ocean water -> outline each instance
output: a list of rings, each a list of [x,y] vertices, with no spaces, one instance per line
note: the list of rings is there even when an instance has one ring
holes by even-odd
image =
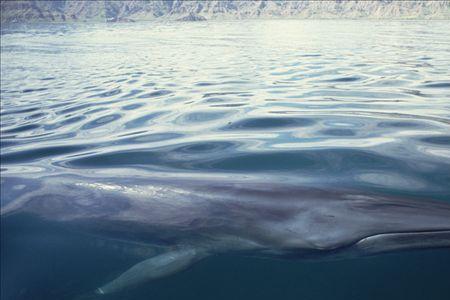
[[[43,176],[54,174],[188,178],[248,178],[319,186],[330,189],[338,187],[418,199],[450,200],[450,35],[449,21],[267,20],[248,21],[156,22],[109,24],[48,24],[1,26],[1,176]],[[206,259],[188,271],[107,297],[115,299],[450,299],[450,252],[446,249],[396,253],[352,260],[317,262],[289,261],[226,256]],[[127,245],[92,242],[79,233],[69,234],[36,221],[17,218],[2,224],[1,281],[2,299],[84,299],[82,295],[140,260],[124,249]]]

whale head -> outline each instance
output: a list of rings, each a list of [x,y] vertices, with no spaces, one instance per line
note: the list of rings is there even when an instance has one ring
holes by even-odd
[[[363,195],[355,193],[344,193],[309,195],[303,193],[299,196],[308,200],[296,200],[297,205],[291,207],[291,211],[296,211],[286,223],[272,224],[271,233],[273,238],[285,249],[301,256],[313,256],[348,257],[371,255],[401,250],[450,247],[450,203],[443,201],[438,201],[410,199],[402,199],[377,195]]]

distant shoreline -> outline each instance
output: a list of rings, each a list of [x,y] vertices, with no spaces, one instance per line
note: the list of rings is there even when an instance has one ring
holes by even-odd
[[[295,18],[250,18],[246,19],[214,19],[202,21],[189,21],[169,19],[162,19],[142,20],[131,22],[124,22],[120,21],[116,22],[107,22],[90,20],[74,22],[62,22],[39,20],[32,22],[20,22],[2,23],[2,26],[11,27],[17,26],[38,25],[80,25],[84,24],[88,25],[105,24],[113,25],[126,24],[161,24],[174,23],[172,24],[195,23],[204,24],[220,22],[228,22],[232,23],[237,22],[277,21],[312,21],[310,22],[319,21],[340,21],[345,22],[349,21],[370,22],[412,22],[441,22],[450,21],[446,19],[404,18],[376,19],[374,18],[319,18],[315,19]]]

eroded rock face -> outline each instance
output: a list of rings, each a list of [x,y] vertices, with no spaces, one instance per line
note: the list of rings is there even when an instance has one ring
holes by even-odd
[[[204,21],[208,20],[204,17],[193,13],[190,13],[190,14],[184,17],[179,18],[177,21]]]
[[[177,20],[196,21],[206,19],[278,18],[282,17],[299,18],[412,18],[443,19],[450,18],[450,1],[392,1],[388,0],[380,1],[314,1],[310,0],[300,1],[294,1],[282,0],[278,1],[268,0],[240,1],[229,0],[199,1],[164,0],[156,1],[129,0],[119,1],[102,0],[82,1],[69,0],[39,1],[24,0],[20,1],[11,1],[1,0],[1,23],[22,22],[34,22],[45,21],[56,22],[79,21],[100,21],[113,22],[125,20],[148,20],[160,18]]]

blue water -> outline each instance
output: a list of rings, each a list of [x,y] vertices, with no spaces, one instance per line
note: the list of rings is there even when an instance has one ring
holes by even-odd
[[[196,23],[150,22],[123,24],[80,24],[1,26],[1,176],[37,176],[62,173],[67,174],[185,178],[253,178],[326,187],[342,187],[422,199],[450,201],[450,38],[450,21],[345,21],[257,20],[251,21],[220,21]],[[450,254],[448,250],[429,250],[421,252],[389,254],[370,258],[332,262],[277,261],[234,257],[207,259],[188,271],[123,293],[110,299],[450,299]],[[57,229],[15,220],[8,228],[2,227],[2,299],[76,299],[81,294],[94,288],[112,273],[120,272],[138,261],[119,246],[111,247],[94,244],[75,234],[62,241],[53,237],[62,235]]]

